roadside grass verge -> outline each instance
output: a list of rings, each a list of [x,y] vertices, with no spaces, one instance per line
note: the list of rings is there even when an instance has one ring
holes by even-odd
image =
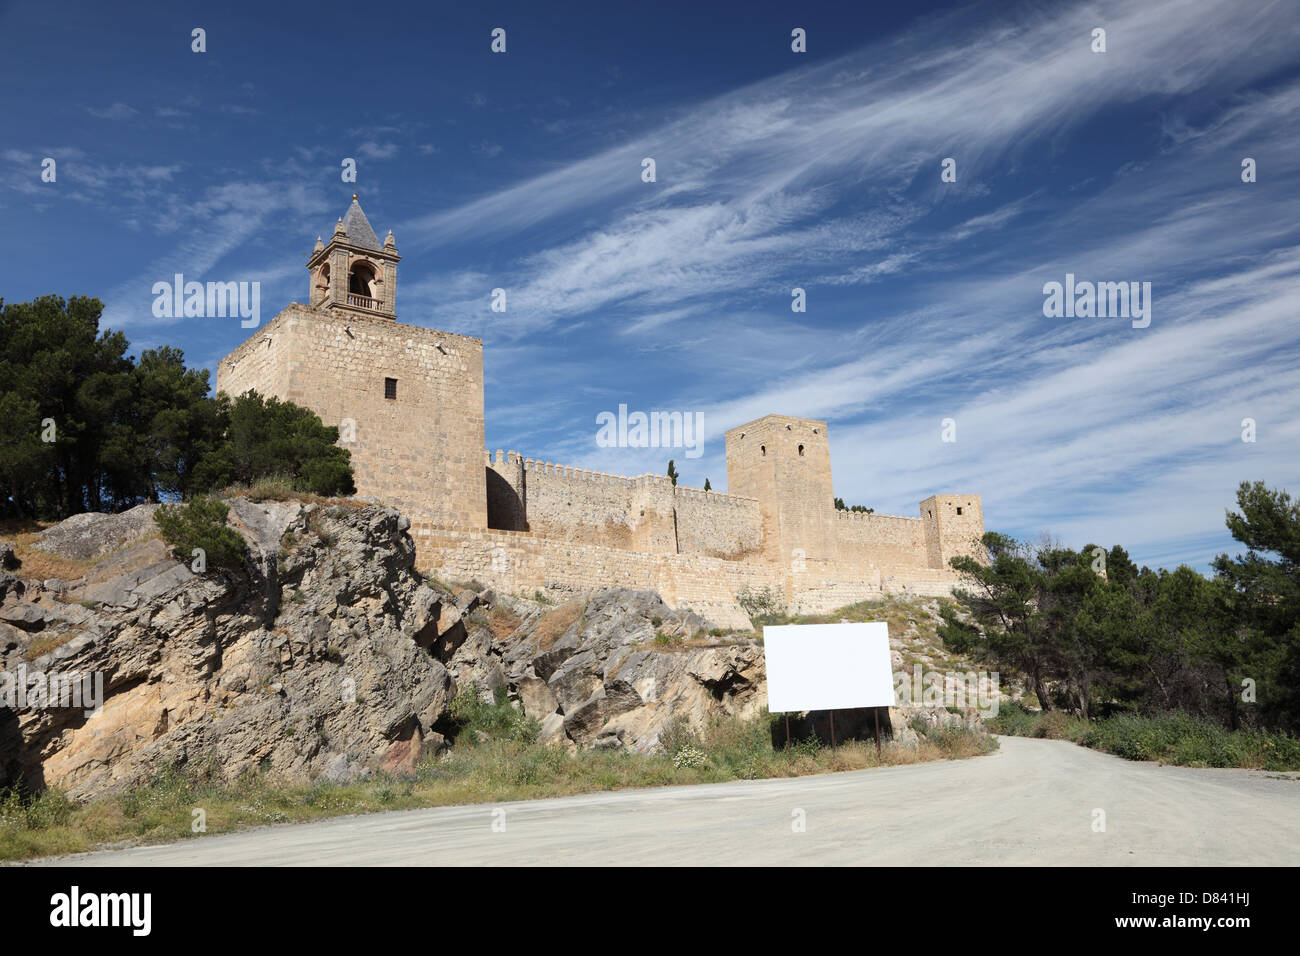
[[[493,803],[623,789],[804,775],[977,756],[997,748],[993,738],[970,731],[935,730],[910,749],[886,743],[877,759],[874,742],[848,741],[833,750],[813,740],[794,742],[788,751],[772,747],[773,715],[719,720],[699,735],[675,727],[665,734],[665,750],[644,756],[620,751],[569,750],[535,742],[536,724],[523,718],[508,702],[482,703],[462,694],[452,708],[457,743],[449,755],[427,758],[410,777],[380,774],[352,783],[291,784],[259,772],[229,783],[211,768],[168,768],[132,791],[77,804],[52,789],[31,797],[13,790],[0,794],[0,861],[79,852],[106,846],[172,841],[193,836],[200,809],[207,833],[222,833],[259,825],[317,820],[341,815],[453,805]]]
[[[1057,711],[1045,713],[1030,711],[1016,703],[1002,704],[997,716],[985,722],[991,732],[1016,736],[1066,740],[1132,760],[1156,761],[1180,766],[1300,771],[1300,739],[1283,734],[1253,729],[1229,730],[1213,722],[1180,712],[1151,716],[1125,714],[1089,721]]]

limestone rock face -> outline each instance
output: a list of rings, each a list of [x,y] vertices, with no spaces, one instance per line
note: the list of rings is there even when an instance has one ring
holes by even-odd
[[[88,718],[79,706],[0,708],[0,781],[57,785],[76,798],[131,784],[176,762],[210,769],[228,779],[252,768],[297,779],[347,779],[378,769],[410,768],[439,736],[433,729],[456,692],[447,669],[416,642],[437,616],[438,596],[413,570],[414,551],[403,516],[381,507],[258,504],[235,500],[230,519],[251,544],[246,566],[241,572],[194,574],[157,538],[144,540],[137,509],[123,514],[79,516],[45,532],[40,546],[66,557],[89,556],[84,577],[51,588],[11,572],[0,590],[0,661],[11,680],[40,681],[39,675],[103,675],[103,712]]]
[[[497,628],[499,635],[461,646],[455,666],[461,680],[499,679],[522,704],[526,715],[543,723],[543,739],[562,737],[578,746],[627,749],[642,753],[653,751],[670,720],[681,719],[699,731],[713,716],[751,716],[766,703],[762,648],[753,641],[700,640],[687,644],[672,639],[709,630],[709,624],[690,613],[678,614],[653,591],[612,589],[596,593],[578,615],[517,598],[500,597],[488,617],[518,623]],[[557,617],[563,625],[572,617],[559,635],[554,633]]]
[[[112,553],[141,538],[152,535],[157,528],[152,518],[157,505],[143,504],[119,514],[86,513],[72,516],[40,534],[35,544],[35,548],[79,560],[93,560]]]

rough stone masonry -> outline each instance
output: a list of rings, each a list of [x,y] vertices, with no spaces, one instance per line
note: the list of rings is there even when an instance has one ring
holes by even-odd
[[[759,592],[800,613],[817,613],[893,591],[942,596],[958,582],[947,561],[957,554],[978,554],[983,521],[979,495],[935,494],[922,500],[917,517],[844,512],[834,508],[827,422],[773,414],[726,431],[728,494],[676,486],[664,475],[610,475],[486,449],[482,339],[400,323],[395,316],[398,253],[392,232],[380,242],[355,196],[326,244],[319,238],[307,265],[310,274],[308,304],[293,303],[218,363],[218,389],[235,397],[251,389],[311,408],[328,424],[340,426],[340,443],[351,451],[359,496],[395,507],[411,517],[419,568],[447,580],[476,580],[510,593],[563,595],[616,586],[655,589],[667,600],[740,627],[739,594]]]

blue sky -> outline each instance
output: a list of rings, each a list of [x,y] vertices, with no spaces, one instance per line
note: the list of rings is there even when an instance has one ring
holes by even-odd
[[[488,446],[619,474],[661,473],[672,456],[685,484],[725,488],[722,431],[770,411],[829,420],[836,494],[884,513],[912,515],[931,492],[980,492],[988,527],[1025,537],[1122,544],[1143,564],[1200,566],[1234,545],[1222,527],[1238,481],[1259,479],[1300,492],[1300,13],[1295,0],[1128,0],[1096,3],[887,4],[489,4],[458,11],[421,4],[0,3],[0,295],[13,302],[48,293],[97,295],[137,349],[172,343],[208,369],[248,334],[237,319],[155,319],[151,286],[179,272],[199,281],[261,281],[263,319],[307,295],[306,257],[357,193],[376,231],[397,238],[399,320],[484,338]],[[619,408],[703,413],[704,455],[596,445],[596,415]],[[1044,318],[1043,284],[1078,279],[1152,283],[1151,326],[1137,330],[1124,318]],[[490,53],[493,27],[507,30],[507,53]],[[808,53],[790,51],[792,28],[807,30]],[[192,28],[207,30],[207,53],[190,52]],[[791,312],[791,288],[806,289],[807,313]],[[57,182],[40,181],[42,158],[57,160]],[[507,289],[508,312],[489,310],[495,287]],[[356,185],[340,180],[345,156],[358,162]],[[1242,158],[1256,159],[1258,182],[1242,183]],[[657,182],[641,182],[642,158],[655,158]],[[956,159],[957,182],[940,182],[945,157]],[[1091,52],[1095,27],[1106,29],[1106,53]],[[942,419],[955,420],[957,441],[941,442]],[[1240,440],[1245,417],[1256,419],[1257,441]]]

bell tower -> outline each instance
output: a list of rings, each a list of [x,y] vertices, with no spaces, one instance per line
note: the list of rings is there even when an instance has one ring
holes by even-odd
[[[340,218],[327,245],[319,239],[308,263],[310,279],[308,304],[292,303],[219,362],[217,389],[234,398],[251,390],[311,409],[326,425],[339,427],[339,443],[349,451],[358,497],[381,502],[406,514],[422,561],[428,558],[432,529],[483,529],[487,528],[482,340],[396,320],[395,299],[398,253],[391,232],[381,244],[355,196],[344,217]]]
[[[316,308],[339,309],[395,319],[397,264],[400,260],[391,230],[381,244],[359,203],[357,195],[353,194],[351,205],[335,226],[330,242],[326,246],[319,237],[307,266],[310,275],[309,304]]]

